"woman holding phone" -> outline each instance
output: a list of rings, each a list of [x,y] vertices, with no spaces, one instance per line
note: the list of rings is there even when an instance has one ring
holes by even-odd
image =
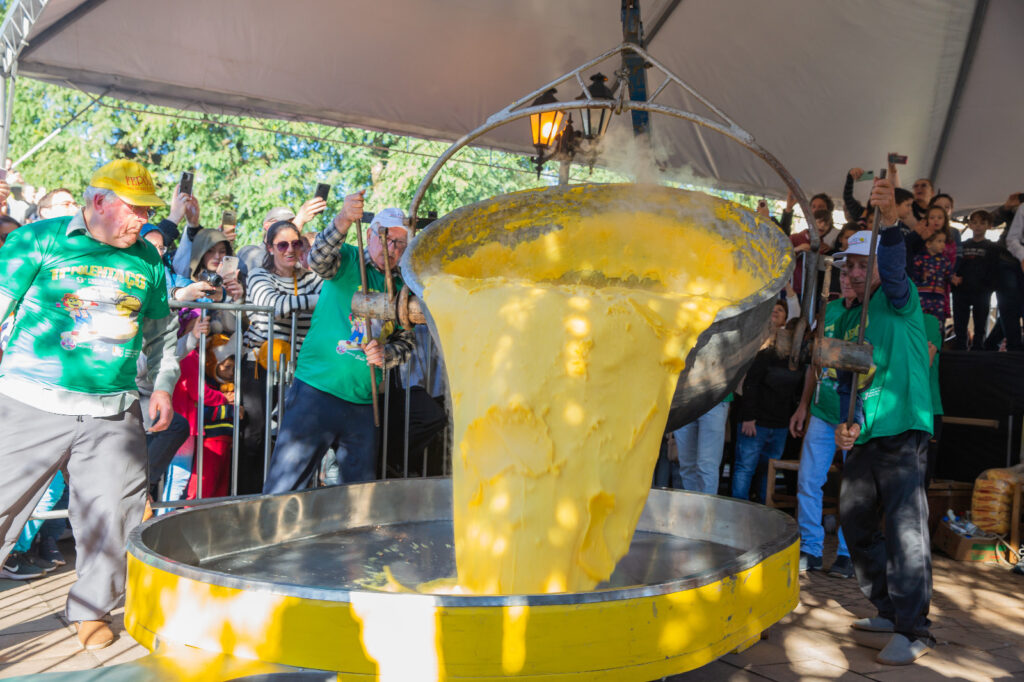
[[[265,436],[265,384],[267,376],[268,354],[277,366],[279,357],[289,358],[293,354],[290,346],[292,314],[295,313],[295,357],[310,326],[313,310],[319,297],[322,281],[319,276],[301,266],[301,257],[308,245],[293,221],[283,220],[274,223],[266,231],[264,241],[265,251],[262,266],[249,272],[246,302],[254,305],[274,307],[274,347],[272,353],[268,344],[269,313],[251,313],[249,327],[244,337],[245,353],[242,366],[242,400],[245,410],[240,443],[239,494],[262,492]]]

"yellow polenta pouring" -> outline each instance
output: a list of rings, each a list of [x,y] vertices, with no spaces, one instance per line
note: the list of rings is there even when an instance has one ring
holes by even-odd
[[[703,365],[693,400],[708,400],[710,387],[723,391],[761,343],[773,299],[792,269],[781,230],[742,208],[707,195],[654,186],[587,185],[513,194],[463,208],[428,228],[411,246],[401,266],[407,282],[424,300],[447,367],[453,411],[453,508],[457,585],[433,588],[472,594],[521,594],[588,591],[609,577],[628,547],[647,496],[677,379],[693,364]],[[745,317],[745,324],[726,326],[733,339],[709,339],[716,323]],[[719,355],[728,351],[732,358],[699,357],[694,347]]]

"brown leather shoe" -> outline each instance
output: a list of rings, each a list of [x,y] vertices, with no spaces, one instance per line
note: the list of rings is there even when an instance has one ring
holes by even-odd
[[[116,638],[113,632],[107,623],[101,620],[94,620],[90,621],[82,621],[76,623],[79,643],[87,651],[93,651],[102,649],[112,644]]]

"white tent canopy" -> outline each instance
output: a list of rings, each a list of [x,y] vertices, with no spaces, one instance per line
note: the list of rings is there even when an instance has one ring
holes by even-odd
[[[120,98],[212,112],[290,118],[364,127],[453,141],[484,122],[491,113],[623,41],[620,3],[613,0],[374,0],[370,2],[327,0],[175,0],[49,0],[28,32],[16,73]],[[749,131],[792,172],[807,193],[826,191],[838,197],[848,167],[880,168],[890,150],[910,156],[902,180],[928,176],[957,199],[957,209],[1000,204],[1011,191],[1024,190],[1024,88],[1019,84],[1024,55],[1024,3],[1017,0],[772,0],[639,0],[647,34],[646,48],[653,56]],[[768,166],[730,140],[686,122],[653,116],[650,126],[670,165],[707,178],[714,184],[755,193],[780,194],[785,188]],[[519,121],[486,134],[477,144],[517,152],[530,151],[528,124]],[[665,92],[658,101],[701,114],[707,113],[680,92]],[[4,43],[19,42],[14,8],[4,25]],[[629,115],[616,117],[611,126],[629,128]],[[576,88],[557,94],[562,101],[577,97]],[[25,11],[43,0],[19,0]],[[661,82],[652,74],[649,91]],[[611,77],[615,63],[602,70]]]

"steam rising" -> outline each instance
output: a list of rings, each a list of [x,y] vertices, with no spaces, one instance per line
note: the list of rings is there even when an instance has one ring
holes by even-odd
[[[636,135],[632,129],[630,117],[625,112],[614,119],[601,140],[596,165],[624,176],[634,183],[682,186],[709,187],[713,185],[710,179],[696,174],[689,165],[672,168],[669,156],[671,145],[664,130],[656,126],[650,126],[648,135]]]

